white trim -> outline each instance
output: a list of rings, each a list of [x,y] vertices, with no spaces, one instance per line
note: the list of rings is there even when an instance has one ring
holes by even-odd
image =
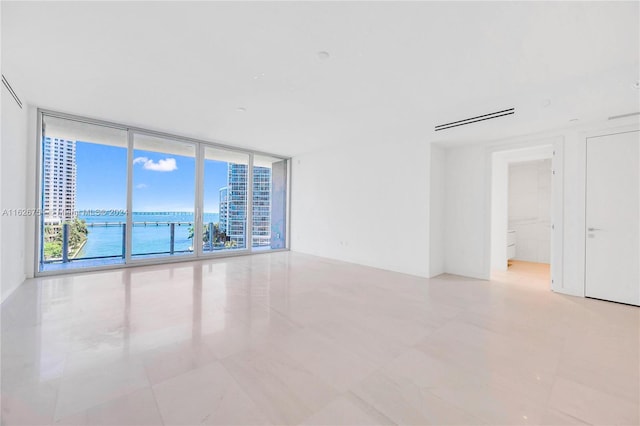
[[[253,252],[253,182],[254,153],[249,153],[249,163],[247,167],[247,185],[246,196],[247,214],[245,220],[245,247],[250,253]]]
[[[133,232],[132,215],[133,189],[133,162],[134,158],[133,141],[134,135],[133,131],[129,130],[127,132],[127,202],[126,209],[127,207],[126,216],[126,236],[125,263],[131,263],[132,259],[132,230]]]
[[[285,206],[286,211],[285,216],[286,223],[285,224],[285,248],[290,250],[291,244],[290,232],[291,228],[291,182],[292,160],[287,158],[286,163],[287,161],[285,170],[287,175],[285,179],[286,185],[285,192],[286,190],[285,199],[286,199]]]
[[[192,243],[196,257],[202,257],[204,253],[202,244],[203,238],[203,228],[204,222],[203,220],[204,208],[203,204],[204,200],[204,161],[205,163],[204,153],[205,147],[200,143],[196,148],[196,159],[195,206],[196,204],[194,215],[194,238]],[[196,240],[201,243],[196,244]]]
[[[194,143],[201,143],[223,149],[239,152],[249,153],[267,156],[282,159],[290,159],[291,157],[277,154],[269,153],[242,147],[231,146],[215,140],[211,140],[199,139],[186,136],[148,129],[126,124],[122,124],[104,120],[97,119],[40,108],[38,108],[38,113],[43,115],[71,120],[89,124],[92,124],[124,130],[130,130],[137,133],[141,133],[156,137],[177,140]]]
[[[551,145],[558,154],[563,152],[564,140],[563,136],[552,136],[526,140],[522,140],[491,145],[487,146],[485,150],[485,186],[486,190],[485,213],[485,247],[483,263],[483,279],[490,279],[491,273],[491,263],[492,241],[491,237],[492,221],[492,179],[494,154],[496,153],[540,146]],[[561,200],[559,204],[555,202],[552,208],[552,222],[554,226],[552,241],[552,249],[551,268],[553,272],[551,289],[555,290],[562,287],[563,277],[563,258],[564,242],[562,229],[564,229],[563,223],[564,219],[563,178],[552,180],[552,200]],[[560,176],[564,176],[564,163],[555,161],[553,165],[555,172]]]
[[[35,203],[34,207],[37,209],[42,209],[43,205],[43,190],[42,186],[43,172],[42,168],[43,132],[43,116],[38,109],[37,118],[36,147],[35,188]],[[37,276],[40,269],[40,262],[44,254],[44,244],[42,244],[42,235],[44,231],[44,214],[34,215],[35,233],[35,244],[34,248],[35,254],[33,261],[34,267],[34,276]]]
[[[550,270],[551,274],[551,289],[554,291],[561,291],[564,287],[564,219],[565,221],[564,210],[564,136],[559,141],[553,145],[553,150],[552,164],[553,174],[552,178],[551,211],[552,226]]]

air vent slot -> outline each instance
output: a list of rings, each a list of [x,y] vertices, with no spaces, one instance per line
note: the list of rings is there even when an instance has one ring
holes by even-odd
[[[619,115],[608,117],[608,120],[612,120],[624,118],[633,116],[640,115],[640,112],[634,112],[630,113]]]
[[[435,126],[435,131],[439,131],[475,123],[504,116],[511,115],[515,113],[515,108],[510,108],[503,110],[478,116],[452,122]]]
[[[7,89],[10,93],[18,105],[22,110],[23,107],[22,103],[21,101],[13,89],[4,75],[2,75],[2,82]]]

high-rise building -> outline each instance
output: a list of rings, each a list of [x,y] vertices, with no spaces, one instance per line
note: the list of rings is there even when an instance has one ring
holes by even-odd
[[[248,165],[229,163],[228,168],[228,186],[220,189],[220,230],[226,234],[230,241],[234,241],[237,247],[246,247],[246,231],[245,226],[247,215],[247,177]],[[271,198],[271,169],[264,167],[253,167],[253,196],[252,241],[253,247],[270,246]]]
[[[224,187],[219,190],[219,226],[220,232],[224,232],[226,234],[227,230],[228,218],[228,187]]]
[[[257,166],[253,168],[253,191],[252,196],[253,200],[252,215],[252,243],[254,247],[270,246],[271,242],[271,169],[266,167],[259,167]]]
[[[45,223],[58,223],[75,217],[76,203],[76,141],[47,137],[44,142],[43,157],[43,203],[45,219]]]

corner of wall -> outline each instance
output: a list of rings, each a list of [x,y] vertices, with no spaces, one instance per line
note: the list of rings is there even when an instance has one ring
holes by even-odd
[[[38,109],[34,106],[28,105],[27,109],[27,130],[25,168],[26,166],[26,180],[25,203],[26,207],[35,211],[38,207],[36,203],[36,171],[38,167],[36,163],[37,153],[37,141],[39,136],[37,127],[38,119]],[[34,266],[35,260],[36,223],[32,216],[26,219],[25,242],[25,278],[33,278],[35,274]]]
[[[481,279],[489,279],[489,266],[485,261],[484,253],[487,249],[486,238],[486,229],[488,224],[487,206],[490,202],[486,185],[488,167],[486,146],[481,145],[467,145],[446,149],[444,165],[444,236],[444,272],[452,274]]]
[[[1,164],[0,171],[2,175],[0,179],[2,214],[0,220],[1,235],[0,270],[0,295],[2,302],[19,287],[25,280],[27,276],[27,270],[26,266],[30,248],[29,243],[31,237],[27,223],[34,216],[28,208],[32,207],[27,202],[27,194],[31,194],[27,183],[30,178],[28,164],[30,140],[29,136],[29,107],[23,104],[21,108],[3,84],[2,89],[2,105],[0,158]]]
[[[445,152],[444,148],[435,144],[431,144],[429,195],[429,208],[430,212],[429,223],[429,277],[434,277],[445,272],[444,241],[444,236],[445,220],[444,216],[445,208]]]

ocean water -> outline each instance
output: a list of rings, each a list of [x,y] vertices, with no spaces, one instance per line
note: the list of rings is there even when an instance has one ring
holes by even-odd
[[[134,226],[132,232],[132,254],[136,255],[153,253],[170,252],[170,228],[168,222],[175,222],[174,247],[175,252],[188,250],[193,245],[192,240],[188,238],[189,228],[193,226],[194,217],[193,213],[171,213],[165,212],[139,213],[133,212],[133,218]],[[76,258],[112,256],[122,255],[123,239],[123,227],[126,220],[125,216],[116,215],[112,216],[106,215],[92,216],[82,215],[78,218],[85,220],[88,226],[88,240]],[[204,223],[217,223],[219,219],[218,213],[204,213]],[[101,223],[122,224],[122,226],[100,226]]]

